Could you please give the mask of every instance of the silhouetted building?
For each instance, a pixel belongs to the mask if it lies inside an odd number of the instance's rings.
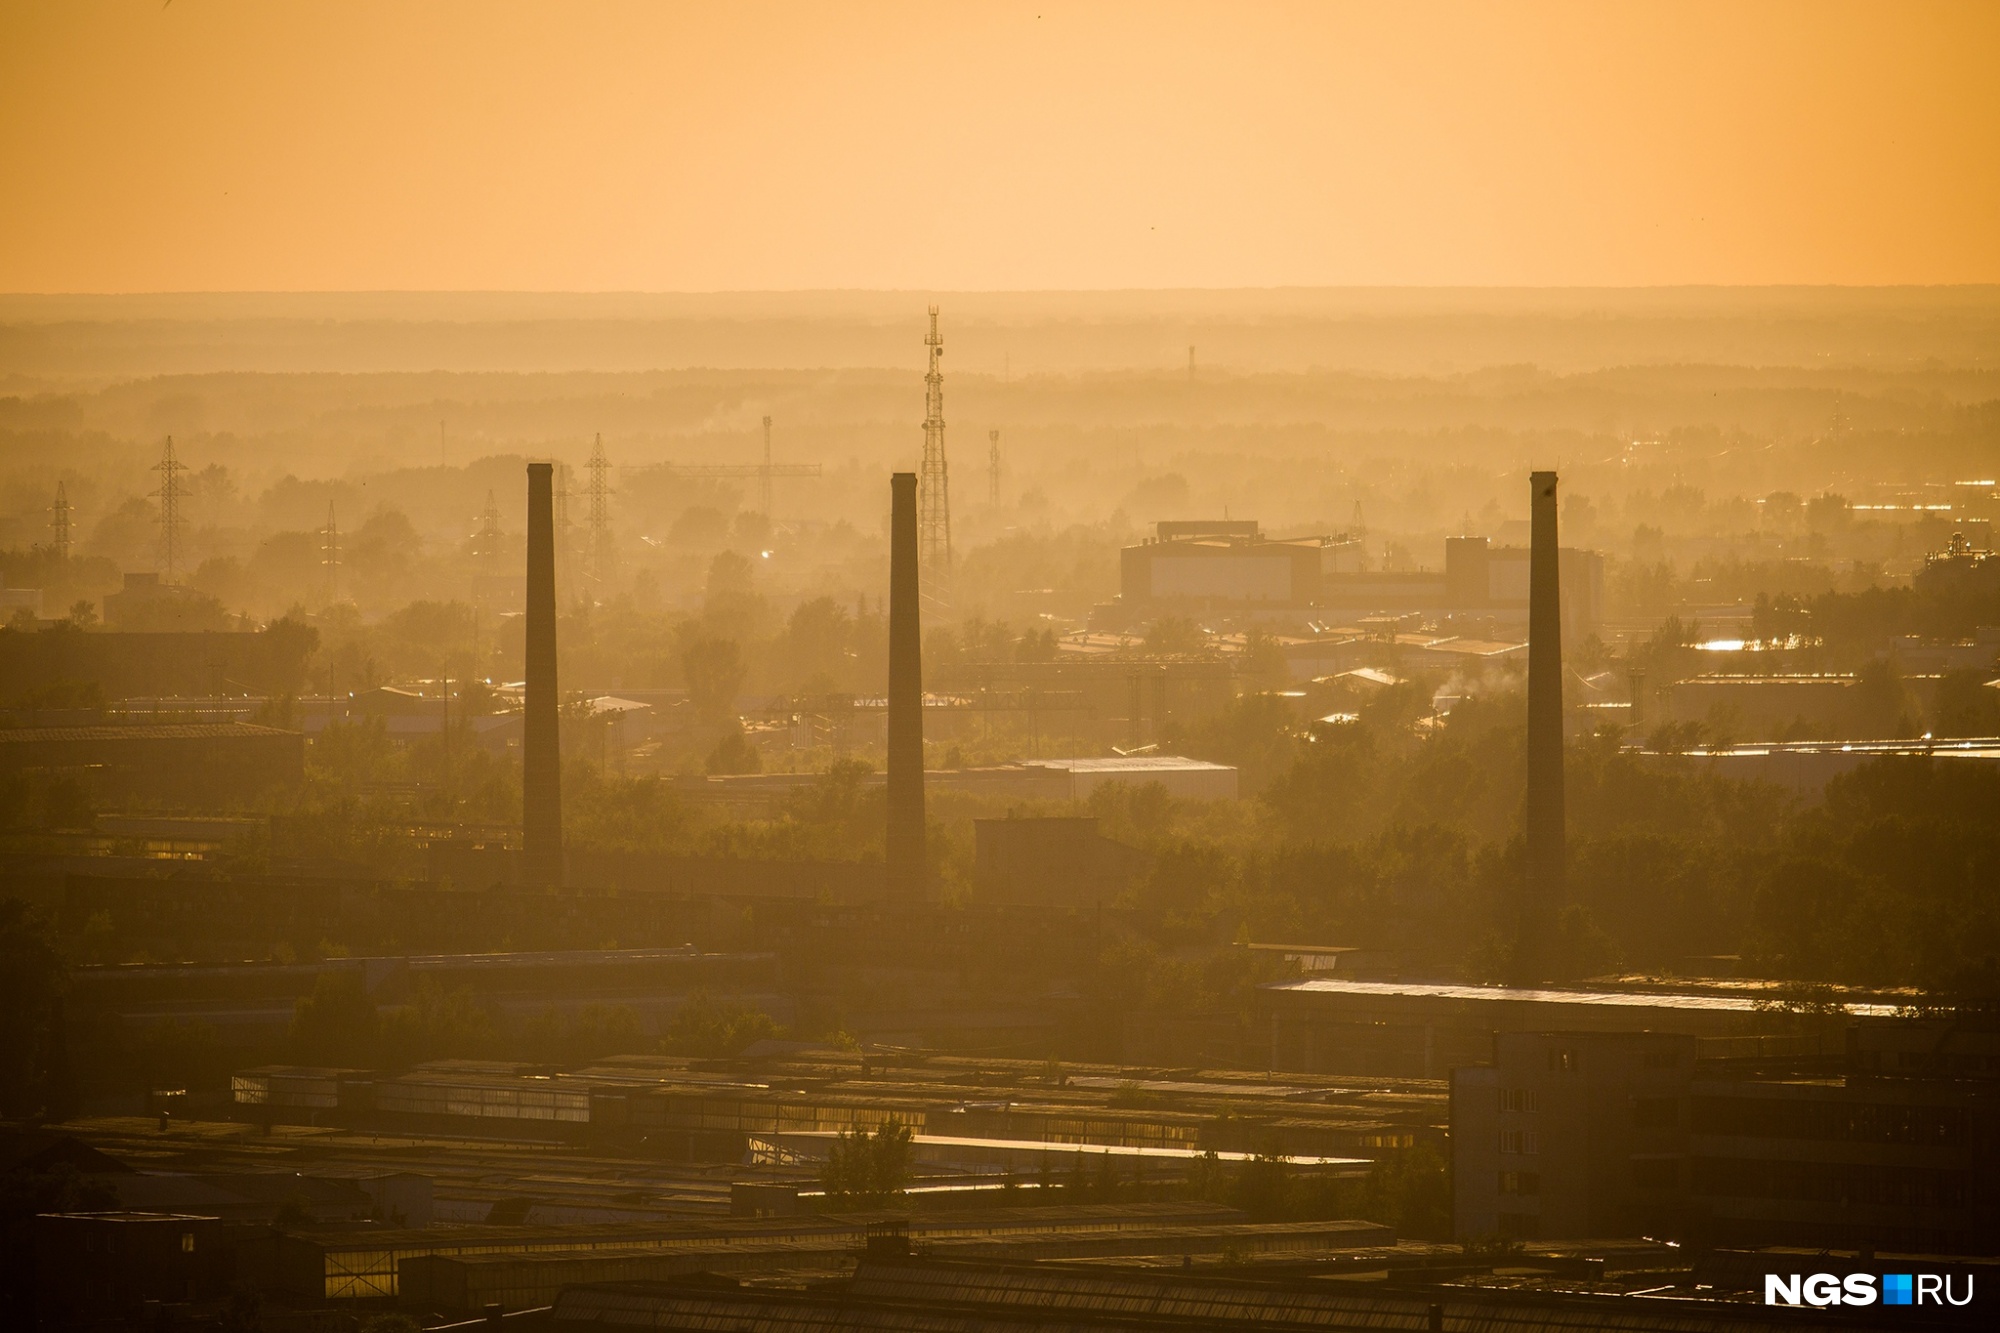
[[[561,817],[559,700],[558,696],[552,463],[528,464],[527,611],[523,745],[523,861],[528,883],[556,888],[563,882],[562,822]]]
[[[1361,558],[1360,542],[1342,536],[1274,540],[1262,536],[1255,521],[1228,522],[1161,522],[1156,538],[1121,552],[1121,604],[1136,612],[1229,607],[1304,608],[1318,601],[1323,575],[1359,571]]]
[[[912,472],[892,475],[889,679],[888,686],[886,888],[890,898],[914,902],[927,893],[918,535],[917,478]]]
[[[1268,1068],[1301,1072],[1443,1078],[1451,1068],[1489,1060],[1495,1033],[1565,1031],[1621,1033],[1638,1028],[1709,1038],[1780,1032],[1788,1019],[1762,1009],[1757,992],[1714,988],[1646,991],[1583,986],[1516,987],[1430,982],[1309,977],[1264,985],[1259,992],[1267,1014]],[[1851,1011],[1873,1015],[1894,1013],[1889,1005],[1854,1005]]]
[[[62,690],[77,698],[90,695],[104,702],[135,696],[213,696],[222,690],[275,695],[298,693],[318,636],[315,630],[296,621],[282,620],[259,632],[87,632],[63,621],[34,632],[0,635],[0,703]]]
[[[30,619],[39,619],[43,613],[43,590],[35,588],[15,588],[7,584],[4,574],[0,574],[0,622],[5,622],[25,611]]]
[[[1330,574],[1323,578],[1316,604],[1322,610],[1352,615],[1415,614],[1426,616],[1468,616],[1506,627],[1524,626],[1530,614],[1532,547],[1494,546],[1484,536],[1458,536],[1445,539],[1445,569],[1404,572],[1376,571]],[[1560,625],[1563,635],[1573,641],[1596,631],[1603,617],[1603,556],[1597,551],[1562,547],[1558,554]]]
[[[1123,891],[1141,859],[1138,850],[1099,834],[1095,817],[1010,818],[974,820],[976,842],[974,884],[978,897],[984,902],[1072,907],[1090,907],[1108,903]]]
[[[0,775],[73,781],[91,801],[136,801],[175,808],[246,802],[297,786],[303,779],[304,737],[299,733],[242,721],[0,728]]]
[[[219,1295],[226,1289],[229,1273],[222,1223],[215,1217],[132,1211],[49,1213],[35,1217],[31,1228],[39,1314],[44,1328],[116,1326],[120,1319],[135,1328],[149,1304],[192,1302]]]
[[[1518,1032],[1496,1036],[1490,1063],[1453,1072],[1454,1228],[1461,1238],[1668,1236],[1704,1244],[1889,1250],[1925,1253],[1989,1253],[2000,1236],[2000,1163],[1991,1149],[2000,1126],[2000,1031],[1947,1019],[1869,1018],[1847,1028],[1841,1053],[1830,1060],[1733,1055],[1740,1042],[1707,1043],[1663,1032]],[[1701,1058],[1715,1047],[1728,1058]]]

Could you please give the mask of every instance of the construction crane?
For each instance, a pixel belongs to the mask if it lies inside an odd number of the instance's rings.
[[[931,611],[948,611],[951,604],[951,574],[952,564],[948,478],[942,398],[942,342],[938,328],[938,306],[929,306],[928,361],[923,453],[919,479],[918,547],[922,606]]]

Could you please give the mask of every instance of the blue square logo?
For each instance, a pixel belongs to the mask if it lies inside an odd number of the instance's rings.
[[[1882,1279],[1882,1301],[1884,1305],[1909,1305],[1913,1303],[1913,1276],[1909,1274],[1883,1274]]]

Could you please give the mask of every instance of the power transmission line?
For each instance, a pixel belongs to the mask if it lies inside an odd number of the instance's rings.
[[[52,532],[52,549],[57,559],[65,563],[71,558],[72,546],[72,513],[70,504],[67,500],[65,484],[59,480],[52,510],[51,528]]]
[[[612,492],[609,482],[611,467],[599,433],[596,437],[592,454],[586,466],[588,480],[586,489],[590,535],[589,560],[589,574],[593,583],[603,584],[610,578],[615,554],[610,523],[610,499]]]
[[[161,555],[163,568],[162,581],[170,585],[178,583],[182,560],[181,539],[184,522],[181,512],[181,502],[186,493],[181,477],[188,469],[177,460],[171,435],[165,441],[162,459],[150,469],[162,475],[160,487],[154,494],[160,501],[159,519]]]

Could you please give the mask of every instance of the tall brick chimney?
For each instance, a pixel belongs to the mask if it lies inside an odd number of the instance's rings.
[[[525,688],[523,731],[523,872],[527,884],[550,888],[561,886],[563,875],[558,699],[552,463],[529,463],[528,478]]]
[[[1547,980],[1556,917],[1565,897],[1566,857],[1563,691],[1561,645],[1560,568],[1556,472],[1532,472],[1527,764],[1526,840],[1527,880],[1517,961],[1524,981]]]
[[[886,893],[892,901],[913,902],[925,899],[927,890],[918,543],[917,474],[896,472],[891,478],[892,490],[887,759]]]

